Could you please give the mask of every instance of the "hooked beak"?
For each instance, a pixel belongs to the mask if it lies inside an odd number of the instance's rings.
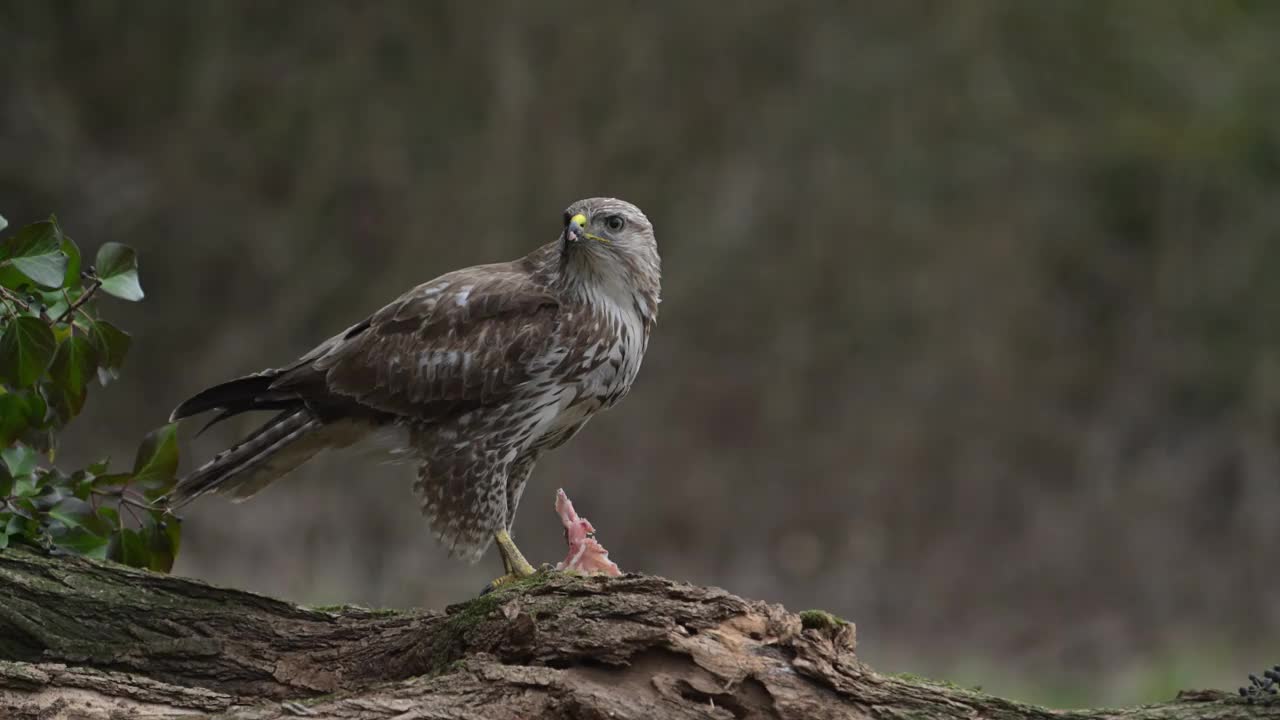
[[[575,243],[583,240],[588,236],[585,229],[586,223],[586,216],[580,213],[575,215],[567,221],[564,232],[564,238],[567,243]]]

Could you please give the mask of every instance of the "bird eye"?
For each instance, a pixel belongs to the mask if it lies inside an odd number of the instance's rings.
[[[620,215],[610,215],[605,220],[605,224],[608,230],[615,232],[621,231],[625,226],[625,221]]]

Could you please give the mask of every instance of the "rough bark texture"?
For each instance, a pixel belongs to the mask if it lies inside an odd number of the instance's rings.
[[[854,657],[854,627],[820,612],[792,614],[778,606],[741,599],[721,590],[691,586],[654,577],[588,578],[549,574],[442,611],[382,612],[357,608],[307,609],[252,594],[77,558],[52,558],[28,549],[0,551],[0,718],[160,718],[202,716],[251,720],[300,717],[352,719],[475,718],[970,718],[1175,719],[1280,718],[1280,705],[1248,705],[1224,693],[1186,693],[1168,704],[1121,710],[1054,712],[931,681],[877,675]]]

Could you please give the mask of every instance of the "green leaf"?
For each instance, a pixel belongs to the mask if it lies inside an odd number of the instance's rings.
[[[4,507],[3,500],[11,495],[14,487],[14,479],[8,471],[7,467],[0,463],[0,508]],[[4,522],[0,522],[1,527]]]
[[[46,411],[45,401],[39,393],[30,391],[20,391],[0,395],[0,445],[6,446],[11,444],[25,433],[29,428],[38,427],[43,424]]]
[[[154,571],[166,573],[171,571],[175,558],[177,549],[173,543],[171,538],[163,521],[157,521],[152,518],[147,524],[146,532],[148,536],[148,548],[149,554],[147,567]]]
[[[54,254],[23,258],[16,258],[10,261],[13,267],[37,285],[44,287],[60,287],[66,274],[67,260],[66,256],[60,251]]]
[[[102,505],[97,508],[96,514],[100,521],[110,528],[116,529],[122,526],[120,517],[118,511],[114,508],[107,505]]]
[[[2,216],[0,216],[0,230],[2,230],[8,226],[8,221]]]
[[[176,430],[176,423],[171,423],[149,433],[139,447],[135,461],[133,482],[147,489],[166,488],[172,484],[179,461]]]
[[[94,514],[94,509],[89,503],[74,497],[64,497],[54,506],[48,510],[48,516],[61,522],[69,528],[79,528],[99,520]]]
[[[112,473],[110,474],[103,474],[95,477],[92,483],[93,489],[102,492],[112,492],[120,490],[127,486],[132,478],[131,473]]]
[[[62,534],[55,536],[52,540],[56,546],[85,556],[101,560],[107,559],[108,555],[109,536],[95,533],[88,529],[81,527],[75,527]]]
[[[79,287],[82,264],[81,252],[75,242],[68,236],[64,235],[61,243],[60,249],[67,258],[66,267],[62,286],[69,289]]]
[[[36,466],[38,455],[34,450],[25,446],[11,446],[0,450],[0,457],[14,478],[31,474]]]
[[[0,532],[0,551],[8,547],[9,541],[9,534],[4,532]],[[0,218],[1,221],[4,218]]]
[[[73,491],[74,496],[82,500],[88,500],[92,491],[92,484],[95,476],[83,469],[74,472],[69,481]]]
[[[143,300],[144,295],[138,279],[136,252],[133,249],[121,244],[109,242],[104,244],[98,251],[95,262],[97,276],[101,282],[103,291],[118,298],[133,301]]]
[[[36,284],[44,287],[57,288],[63,284],[68,264],[68,257],[62,250],[62,232],[55,219],[28,225],[6,240],[0,248],[1,264],[11,267]]]
[[[61,291],[55,292],[42,293],[41,304],[43,308],[45,316],[51,319],[58,319],[69,308],[69,304],[66,299],[62,297]],[[66,331],[64,326],[56,326],[54,329],[56,338],[59,334],[59,331]]]
[[[9,384],[20,388],[32,385],[42,376],[52,361],[56,348],[56,341],[53,333],[44,322],[34,317],[22,316],[9,323],[0,337],[0,377]]]
[[[111,537],[113,545],[118,545],[119,549],[117,557],[111,558],[133,567],[147,567],[148,555],[148,545],[140,531],[130,528],[124,528],[116,531]]]
[[[39,513],[30,499],[23,496],[11,501],[10,505],[15,517],[33,522]]]
[[[36,508],[39,512],[46,513],[69,496],[64,486],[57,483],[39,482],[39,491],[32,497],[32,501]]]
[[[122,365],[126,355],[131,345],[131,336],[111,323],[103,320],[98,320],[93,323],[92,330],[92,337],[98,352],[99,362],[102,367],[110,369],[119,369]]]
[[[82,530],[96,536],[100,536],[100,544],[105,552],[108,535],[119,528],[118,517],[114,518],[115,522],[103,517],[87,502],[74,498],[66,498],[48,512],[48,516],[64,525],[68,532]],[[65,544],[55,534],[55,542],[59,544]]]
[[[62,233],[54,217],[48,220],[32,223],[23,227],[16,233],[3,241],[0,245],[0,261],[7,261],[21,257],[29,257],[59,252]]]
[[[33,474],[28,473],[15,477],[13,487],[11,491],[13,496],[19,498],[31,498],[38,494],[40,489]]]
[[[0,529],[0,533],[8,535],[22,534],[27,527],[28,519],[17,512],[12,513],[7,513],[7,520]]]
[[[98,352],[88,339],[76,335],[60,345],[49,368],[52,388],[51,399],[64,423],[78,415],[82,409],[86,398],[88,385],[94,377],[96,372]]]

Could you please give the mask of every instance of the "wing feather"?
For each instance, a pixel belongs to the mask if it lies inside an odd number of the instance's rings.
[[[414,288],[366,320],[318,347],[277,379],[272,388],[295,391],[304,396],[321,394],[350,400],[377,412],[405,416],[426,421],[503,401],[539,372],[539,360],[552,353],[560,316],[557,299],[521,270],[504,264],[471,268],[451,273]]]

